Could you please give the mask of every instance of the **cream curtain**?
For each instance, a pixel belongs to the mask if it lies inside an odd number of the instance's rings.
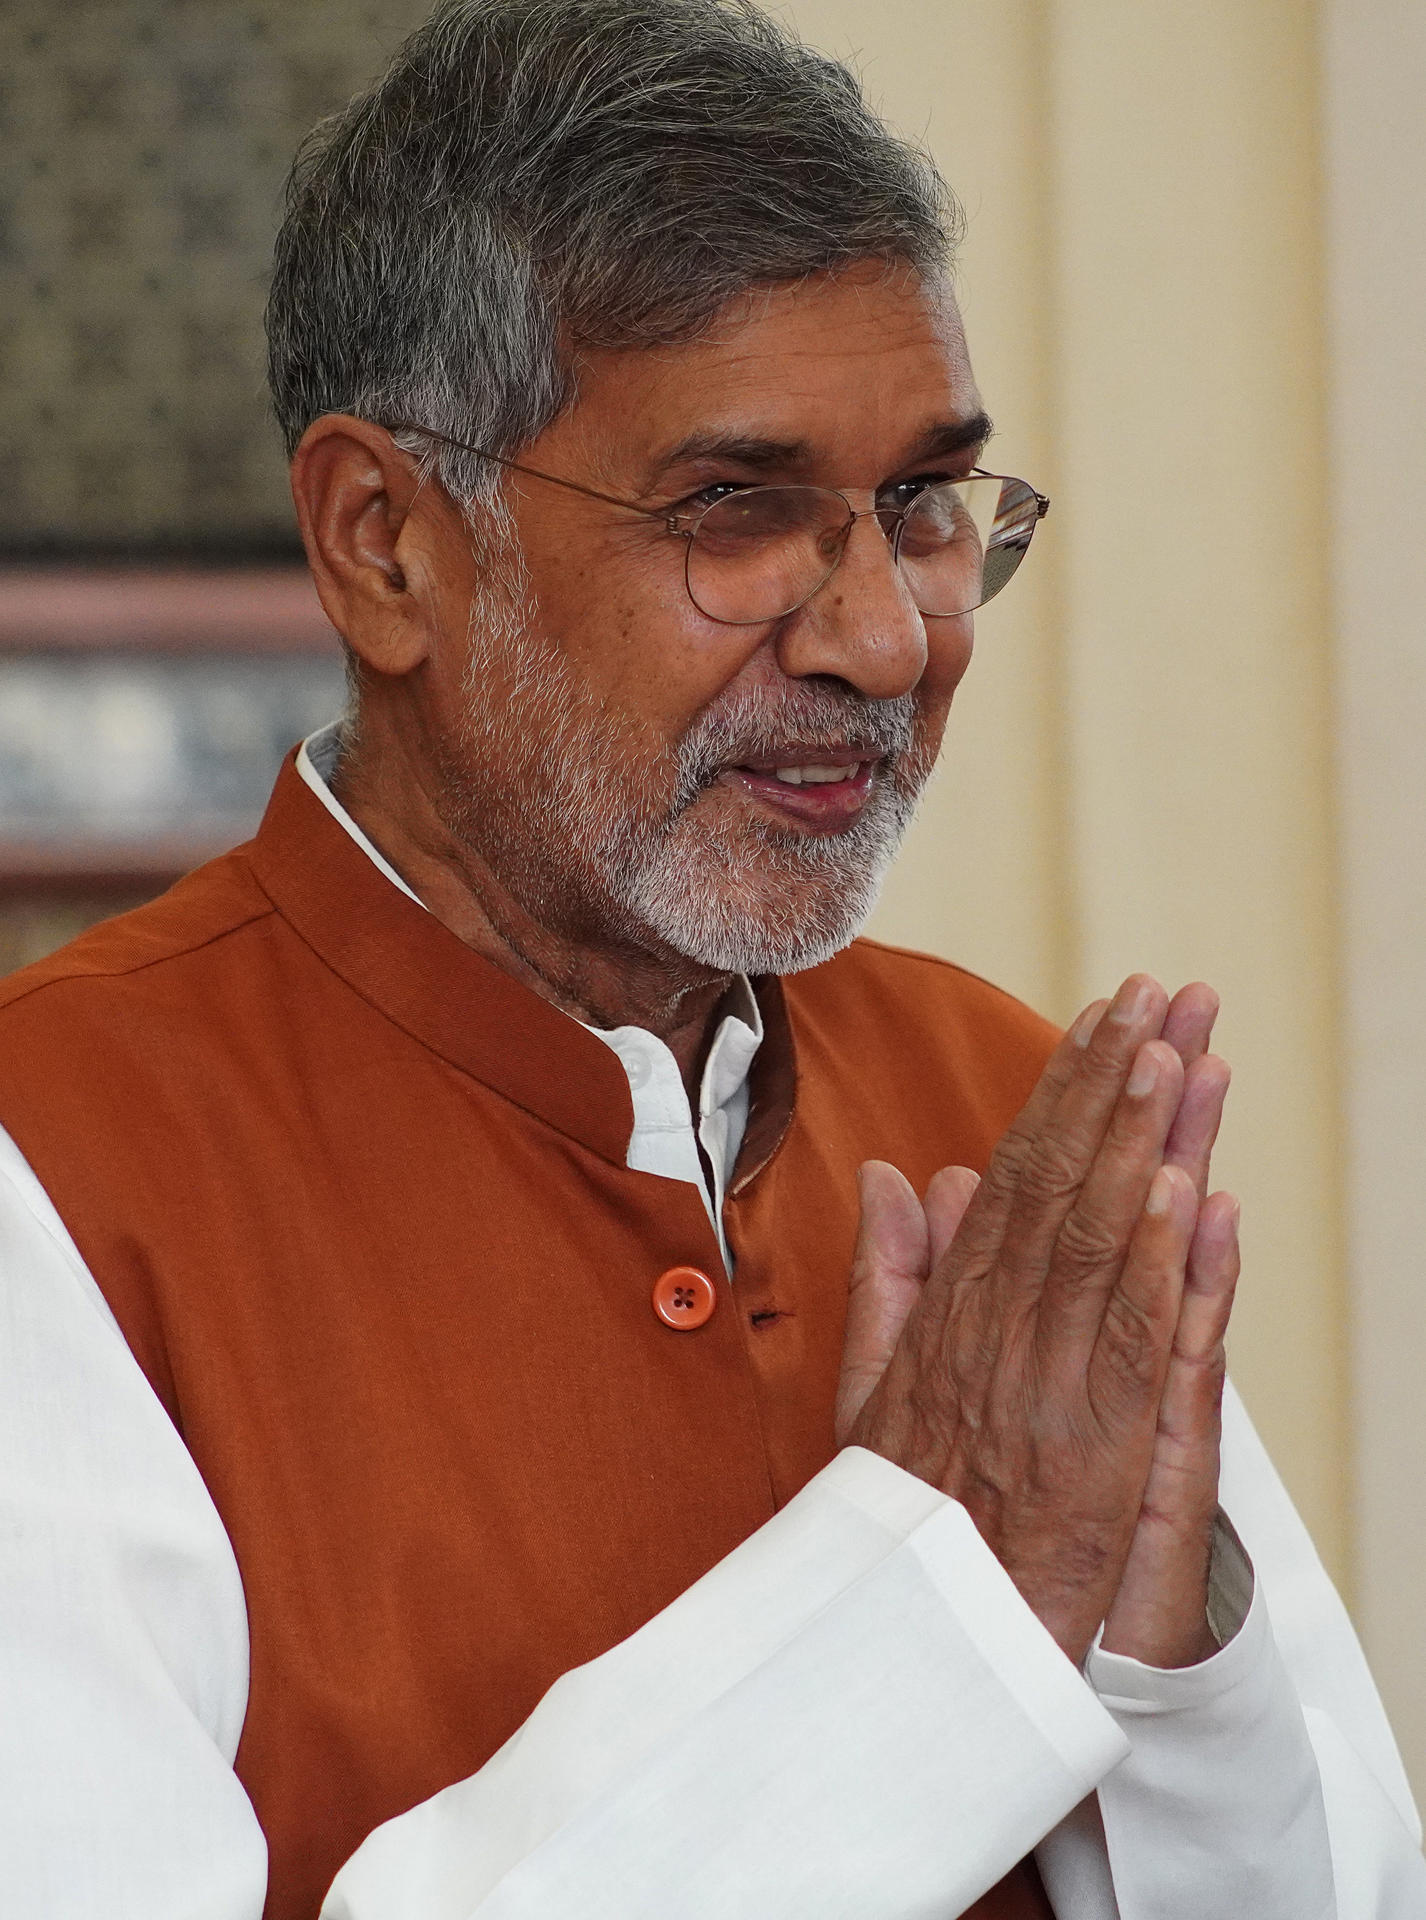
[[[1409,0],[1223,0],[1138,6],[1129,0],[798,0],[786,10],[809,38],[855,60],[884,112],[929,143],[970,215],[959,280],[974,362],[998,432],[992,464],[1025,475],[1055,499],[1029,567],[980,622],[977,659],[953,715],[945,762],[873,930],[964,961],[1061,1018],[1133,968],[1214,981],[1225,999],[1219,1042],[1237,1071],[1219,1172],[1244,1198],[1247,1266],[1231,1356],[1238,1381],[1329,1564],[1361,1618],[1420,1790],[1426,1787],[1426,1666],[1410,1643],[1426,1562],[1426,1505],[1417,1489],[1426,1440],[1418,1246],[1426,1239],[1426,885],[1426,674],[1411,612],[1426,591],[1420,319],[1426,282],[1414,186],[1426,173],[1418,106],[1426,76],[1426,14]],[[1396,517],[1384,512],[1387,442],[1405,491]],[[1371,274],[1395,276],[1396,305],[1383,306]]]

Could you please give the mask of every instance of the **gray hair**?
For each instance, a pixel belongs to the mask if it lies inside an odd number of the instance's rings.
[[[267,313],[270,391],[289,452],[319,414],[342,410],[378,420],[410,419],[507,456],[531,441],[573,401],[580,352],[692,340],[735,295],[877,258],[939,278],[960,234],[960,213],[928,157],[877,120],[848,69],[800,43],[747,0],[443,0],[371,88],[307,136],[293,165]],[[472,502],[490,473],[474,456],[443,448],[432,460],[454,498]]]

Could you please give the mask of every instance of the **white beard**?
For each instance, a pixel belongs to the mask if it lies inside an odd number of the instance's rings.
[[[744,691],[707,708],[676,748],[676,801],[655,837],[648,838],[626,899],[630,910],[677,951],[721,972],[788,973],[816,965],[849,944],[867,920],[911,818],[926,772],[905,779],[915,714],[911,699],[873,703],[799,684],[776,702]],[[734,824],[691,815],[686,810],[719,768],[755,759],[791,738],[810,746],[852,744],[891,764],[878,770],[863,811],[852,825],[835,834],[816,835],[780,827],[754,814]]]
[[[916,741],[914,696],[874,701],[812,682],[789,682],[778,698],[748,687],[713,700],[672,750],[645,725],[609,710],[559,651],[544,640],[517,550],[506,547],[472,616],[466,715],[458,763],[445,770],[456,825],[533,917],[550,926],[600,922],[621,940],[647,947],[649,937],[717,972],[788,973],[816,965],[849,944],[869,917],[934,761],[934,749]],[[750,814],[732,827],[696,804],[723,769],[760,758],[791,740],[814,747],[850,744],[881,763],[860,818],[838,834],[803,834]],[[478,776],[482,766],[516,768],[516,792],[490,792]],[[506,690],[497,704],[486,680],[496,661]]]

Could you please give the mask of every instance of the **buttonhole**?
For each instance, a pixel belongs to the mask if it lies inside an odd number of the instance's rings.
[[[780,1310],[772,1307],[752,1310],[749,1315],[750,1323],[754,1328],[760,1330],[770,1326],[780,1319],[787,1316]]]

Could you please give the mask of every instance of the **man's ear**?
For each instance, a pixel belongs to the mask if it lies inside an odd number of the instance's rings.
[[[408,573],[425,578],[418,553],[412,568],[406,550],[421,543],[411,515],[421,489],[415,461],[397,447],[386,429],[348,414],[325,414],[310,424],[292,458],[290,480],[298,521],[319,598],[330,620],[361,660],[380,674],[402,675],[421,665],[430,654],[433,638],[429,609],[421,604]]]

